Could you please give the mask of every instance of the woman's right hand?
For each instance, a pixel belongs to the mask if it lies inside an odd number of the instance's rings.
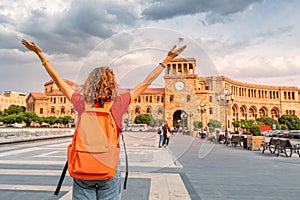
[[[173,59],[177,57],[180,53],[184,51],[184,50],[187,46],[185,45],[181,47],[175,48],[178,46],[174,45],[172,49],[168,52],[167,56],[164,60],[163,62],[167,63],[166,64],[168,63]]]
[[[23,39],[21,40],[23,41],[21,41],[24,46],[28,49],[36,53],[37,54],[42,53],[42,49],[36,44],[33,42],[28,42],[27,40]]]

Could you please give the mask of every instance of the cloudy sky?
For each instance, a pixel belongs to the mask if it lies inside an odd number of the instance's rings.
[[[46,56],[56,68],[63,78],[81,83],[92,67],[108,65],[113,68],[121,87],[132,87],[144,78],[149,71],[164,58],[167,52],[174,44],[179,45],[187,44],[188,47],[181,57],[195,57],[197,61],[197,71],[201,76],[224,75],[237,81],[269,85],[283,85],[300,87],[300,34],[299,15],[300,1],[294,0],[184,0],[152,0],[146,1],[138,0],[0,0],[0,93],[6,90],[10,90],[26,92],[43,92],[43,84],[50,80],[37,57],[22,46],[20,41],[23,37],[39,44]],[[161,76],[152,87],[163,87]],[[184,38],[183,42],[178,43],[178,38]]]

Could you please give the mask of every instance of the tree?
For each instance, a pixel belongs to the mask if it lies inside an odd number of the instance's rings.
[[[139,114],[139,116],[138,114],[134,120],[134,123],[139,124],[144,124],[151,125],[155,124],[155,120],[153,119],[152,115],[148,114]]]
[[[54,116],[50,116],[45,118],[45,122],[51,125],[55,124],[57,122],[57,118]]]
[[[287,126],[289,130],[299,130],[300,128],[300,119],[295,115],[282,115],[278,120],[280,124],[283,124]]]
[[[264,123],[262,124],[264,125],[268,125],[272,127],[275,123],[277,130],[279,127],[279,123],[276,119],[268,117],[263,117],[259,118],[255,121],[260,122]]]
[[[208,125],[210,131],[213,131],[217,128],[221,128],[221,122],[217,120],[210,119]]]
[[[289,130],[288,126],[284,124],[280,124],[280,130]]]
[[[31,126],[30,125],[32,121],[36,121],[37,122],[39,117],[37,115],[35,112],[29,111],[31,112],[24,112],[24,116],[23,120],[26,124],[27,126]]]
[[[250,132],[254,135],[252,136],[259,136],[261,134],[260,130],[260,126],[258,125],[253,124],[250,128]]]
[[[163,119],[156,119],[155,121],[155,125],[160,125],[164,123],[166,121]]]
[[[27,107],[16,105],[12,105],[14,104],[10,105],[6,110],[5,108],[4,113],[6,113],[8,115],[14,114],[18,114],[22,112],[25,112],[26,108]]]
[[[71,120],[72,120],[74,119],[70,116],[65,116],[61,118],[61,123],[64,125],[68,124]]]
[[[3,117],[3,119],[2,119],[5,124],[12,124],[16,122],[16,114],[13,114]]]
[[[202,128],[203,125],[201,121],[194,121],[193,123],[194,129],[197,129],[195,130]]]

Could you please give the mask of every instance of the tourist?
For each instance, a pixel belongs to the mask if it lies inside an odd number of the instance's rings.
[[[88,76],[82,88],[81,94],[76,91],[63,80],[58,73],[44,55],[41,48],[36,44],[23,39],[22,44],[28,49],[34,52],[39,57],[42,65],[48,73],[62,93],[71,101],[80,118],[80,114],[85,110],[85,104],[91,105],[93,107],[103,107],[104,103],[109,102],[113,102],[110,111],[117,126],[118,135],[120,134],[120,130],[123,114],[128,110],[129,104],[135,100],[161,73],[169,62],[180,54],[187,46],[183,46],[177,49],[175,45],[168,53],[164,60],[153,69],[142,82],[128,92],[118,96],[115,93],[117,84],[113,71],[108,67],[99,67],[92,70]],[[121,198],[121,177],[119,169],[118,169],[113,178],[106,180],[82,180],[73,178],[73,193],[72,198],[75,200],[81,200],[100,199],[113,200]]]

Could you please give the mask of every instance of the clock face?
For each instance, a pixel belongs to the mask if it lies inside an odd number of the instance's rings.
[[[178,90],[180,90],[184,89],[184,83],[182,82],[176,82],[175,84],[175,88]]]

